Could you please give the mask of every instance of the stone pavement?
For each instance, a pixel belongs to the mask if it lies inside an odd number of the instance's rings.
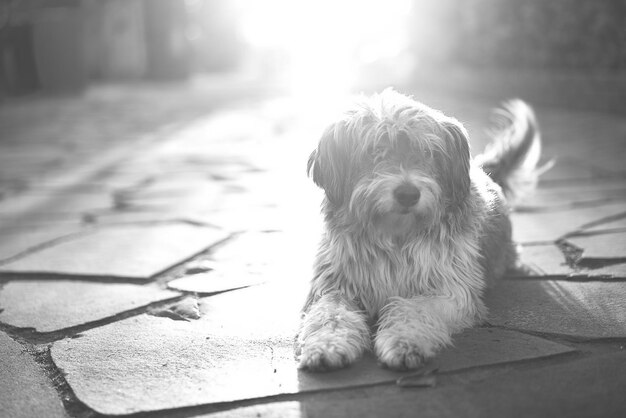
[[[195,417],[284,416],[294,417],[461,416],[626,416],[626,213],[626,118],[554,108],[537,108],[544,135],[546,155],[557,157],[556,167],[544,176],[537,194],[514,213],[515,236],[523,248],[523,267],[488,291],[489,323],[456,336],[454,346],[440,354],[421,374],[393,372],[379,367],[371,354],[347,370],[321,374],[298,372],[292,354],[292,340],[318,239],[320,193],[305,176],[306,160],[326,119],[324,109],[304,109],[302,102],[276,98],[233,101],[233,96],[193,86],[96,88],[80,98],[26,100],[0,112],[0,175],[0,407],[0,417],[85,417],[116,415]],[[491,103],[434,95],[419,98],[464,120],[479,150]]]

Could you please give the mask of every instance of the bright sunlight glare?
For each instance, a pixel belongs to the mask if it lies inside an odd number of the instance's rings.
[[[411,5],[411,0],[318,0],[314,1],[296,0],[238,0],[243,35],[247,43],[256,49],[275,52],[284,62],[284,81],[295,95],[324,96],[346,94],[350,89],[359,68],[382,59],[393,58],[401,53],[408,45],[407,23]]]

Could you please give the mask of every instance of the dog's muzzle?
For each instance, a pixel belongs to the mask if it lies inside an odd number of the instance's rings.
[[[399,204],[405,208],[409,208],[417,204],[420,198],[420,191],[415,185],[405,183],[394,189],[393,194],[394,198]]]

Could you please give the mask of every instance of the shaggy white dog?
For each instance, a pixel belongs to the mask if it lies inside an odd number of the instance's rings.
[[[481,321],[487,312],[481,298],[485,283],[500,276],[516,262],[516,251],[512,241],[507,199],[519,198],[524,191],[534,188],[541,169],[537,168],[541,145],[535,117],[530,107],[520,100],[508,102],[500,112],[501,123],[486,151],[471,161],[467,132],[458,121],[390,89],[356,103],[342,117],[327,128],[308,163],[308,169],[315,183],[325,190],[324,212],[326,229],[316,261],[315,271],[296,343],[296,353],[301,368],[318,371],[339,368],[354,362],[366,350],[373,348],[381,363],[392,369],[412,369],[450,343],[452,335]]]

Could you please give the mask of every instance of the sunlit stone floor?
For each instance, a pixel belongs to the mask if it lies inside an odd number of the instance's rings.
[[[319,207],[320,193],[305,176],[306,160],[326,120],[323,112],[286,99],[225,100],[168,90],[158,112],[148,116],[142,107],[161,94],[156,87],[135,92],[97,89],[80,98],[35,103],[0,114],[0,123],[10,126],[0,143],[0,405],[11,417],[121,415],[148,411],[158,416],[382,416],[392,414],[410,416],[525,416],[617,416],[626,412],[623,390],[626,384],[626,249],[625,118],[603,114],[538,108],[547,157],[558,157],[555,167],[543,177],[538,192],[513,214],[515,237],[522,246],[525,270],[511,274],[486,294],[490,312],[488,324],[456,336],[455,345],[431,362],[438,370],[436,387],[406,388],[395,385],[404,374],[382,369],[370,354],[349,369],[325,374],[298,372],[292,353],[292,340],[320,230]],[[476,151],[484,147],[483,132],[491,103],[438,96],[429,99],[467,124]],[[11,124],[21,112],[31,112],[32,126]],[[116,104],[122,103],[141,123],[122,117]],[[187,112],[170,113],[185,96]]]

